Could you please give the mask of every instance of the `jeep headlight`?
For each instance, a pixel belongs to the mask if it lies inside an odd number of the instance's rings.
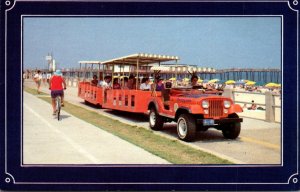
[[[230,108],[231,104],[231,102],[227,100],[225,100],[224,103],[224,107],[226,108]]]
[[[209,102],[205,100],[203,100],[202,103],[202,107],[206,109],[209,107]]]

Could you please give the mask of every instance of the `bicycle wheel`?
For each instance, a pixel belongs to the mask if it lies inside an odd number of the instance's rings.
[[[59,95],[56,99],[56,103],[57,115],[57,119],[60,120],[60,116],[61,104],[61,98]]]

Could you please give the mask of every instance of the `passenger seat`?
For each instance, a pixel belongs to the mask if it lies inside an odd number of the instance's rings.
[[[165,88],[166,89],[162,90],[163,101],[165,109],[169,109],[170,93],[172,85],[172,83],[170,82],[166,82],[165,87]]]

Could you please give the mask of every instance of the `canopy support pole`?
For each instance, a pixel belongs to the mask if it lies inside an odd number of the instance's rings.
[[[175,80],[176,78],[175,83],[176,88],[177,87],[178,75],[178,61],[176,58],[175,71]]]
[[[136,87],[136,91],[138,87],[139,75],[139,56],[137,59],[137,74]]]

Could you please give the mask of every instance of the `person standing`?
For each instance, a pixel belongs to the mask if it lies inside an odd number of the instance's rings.
[[[52,76],[50,72],[48,72],[47,75],[47,82],[49,86],[51,76]]]
[[[42,79],[44,87],[46,84],[46,82],[47,76],[45,72],[42,73]]]
[[[63,108],[64,104],[64,91],[66,88],[66,84],[64,78],[63,78],[61,70],[56,70],[54,74],[50,79],[49,86],[50,91],[51,90],[52,105],[53,111],[53,115],[56,115],[56,110],[57,112],[55,100],[57,96],[60,96],[61,98],[61,105]]]
[[[42,79],[42,75],[40,70],[38,70],[36,74],[34,76],[34,80],[37,86],[37,93],[40,94],[40,88]]]

